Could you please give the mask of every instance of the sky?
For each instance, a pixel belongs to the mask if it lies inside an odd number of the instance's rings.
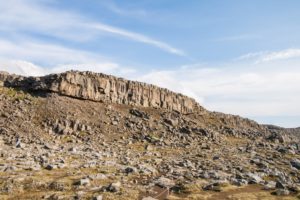
[[[253,0],[249,1],[231,0],[191,0],[187,1],[173,0],[63,0],[10,0],[0,2],[0,70],[23,75],[39,76],[51,73],[57,73],[73,69],[75,70],[100,72],[154,84],[193,97],[208,110],[223,112],[243,116],[265,124],[273,124],[285,127],[300,127],[300,0]]]

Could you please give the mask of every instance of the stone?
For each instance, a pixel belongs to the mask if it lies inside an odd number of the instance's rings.
[[[74,197],[75,200],[79,200],[83,199],[84,195],[85,197],[86,192],[82,191],[77,191],[75,196]]]
[[[103,200],[103,196],[102,195],[98,195],[98,196],[93,197],[93,200]]]
[[[244,179],[235,179],[235,178],[231,180],[231,182],[233,185],[240,186],[247,185],[248,183],[248,181]]]
[[[170,125],[173,126],[177,126],[178,124],[178,120],[175,120],[167,118],[165,119],[164,120],[165,123]]]
[[[64,191],[66,188],[66,184],[63,182],[58,182],[57,181],[50,183],[49,188],[49,189],[57,191]]]
[[[221,192],[221,187],[219,183],[217,181],[216,183],[212,183],[204,186],[201,188],[204,190],[208,190],[217,192]]]
[[[288,186],[288,190],[293,193],[298,194],[300,191],[300,185],[293,184]]]
[[[106,191],[111,192],[119,192],[120,191],[121,183],[122,182],[114,182],[116,183],[112,183],[106,187]]]
[[[48,164],[45,168],[45,169],[50,170],[56,169],[57,167],[57,166],[52,164]]]
[[[149,116],[144,112],[138,110],[134,108],[135,109],[130,109],[129,113],[130,111],[130,115],[131,114],[138,117],[146,119],[149,119]]]
[[[296,159],[295,159],[291,161],[290,162],[292,166],[293,167],[299,170],[300,170],[300,160]]]
[[[278,195],[279,196],[286,196],[290,194],[289,190],[285,189],[277,189],[274,194]]]
[[[111,122],[112,125],[117,126],[118,125],[118,121],[115,121],[115,120]]]
[[[266,190],[274,190],[275,189],[277,184],[276,183],[275,181],[268,181],[267,184],[265,184],[263,189]]]
[[[188,128],[190,127],[181,127],[179,130],[181,133],[190,134],[191,132],[192,131]]]
[[[124,169],[124,173],[130,174],[131,173],[136,173],[137,171],[137,169],[133,167],[127,167]]]
[[[286,143],[287,141],[287,140],[286,136],[277,132],[272,132],[272,133],[267,139],[271,140],[272,141],[277,141],[281,143]]]
[[[279,189],[285,189],[286,188],[282,182],[281,181],[277,181],[275,184],[275,187]]]
[[[7,167],[2,171],[6,172],[15,171],[17,170],[17,167],[13,166],[9,166]]]
[[[49,150],[53,149],[51,148],[53,147],[48,144],[45,144],[44,147],[44,149]]]
[[[74,183],[74,185],[85,186],[91,185],[90,184],[90,179],[88,178],[83,178],[79,180]]]
[[[158,171],[153,167],[149,165],[144,164],[140,164],[138,167],[140,173],[146,175],[154,175],[158,173]]]
[[[175,182],[174,181],[164,177],[160,177],[156,182],[156,185],[163,188],[170,188],[174,186],[175,184]]]
[[[146,197],[143,197],[142,200],[157,200],[157,199],[150,196]]]
[[[60,200],[64,199],[64,196],[57,194],[53,194],[46,199],[51,200]]]
[[[147,144],[145,147],[145,150],[149,151],[153,151],[154,149],[155,148],[151,145]]]
[[[70,147],[68,151],[73,152],[71,153],[76,153],[77,151],[76,147],[71,147],[71,149]]]
[[[88,177],[93,180],[103,180],[107,179],[107,176],[104,174],[97,174],[93,175],[89,175]]]
[[[23,147],[23,143],[22,145],[21,140],[22,139],[18,138],[16,140],[16,146],[15,144],[16,148],[20,148]]]
[[[259,175],[252,173],[248,173],[246,174],[248,177],[248,182],[251,184],[258,184],[262,182],[263,181],[261,177]]]

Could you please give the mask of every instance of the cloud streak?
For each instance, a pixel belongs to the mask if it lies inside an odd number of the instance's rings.
[[[284,50],[275,52],[267,53],[261,57],[259,61],[263,62],[267,62],[277,60],[281,60],[295,58],[299,58],[300,56],[300,49],[288,49]]]
[[[300,49],[296,49],[290,48],[292,49],[286,49],[278,51],[271,52],[267,51],[263,51],[259,52],[249,53],[241,56],[236,59],[237,60],[254,60],[256,64],[257,63],[260,63],[276,61],[281,60],[285,60],[289,59],[300,58]]]
[[[111,26],[104,24],[96,23],[98,24],[92,24],[88,27],[90,27],[97,30],[106,32],[121,36],[136,41],[151,45],[161,49],[167,52],[177,55],[182,56],[186,56],[184,52],[181,50],[175,48],[165,43],[151,38],[144,35],[132,32],[122,29]]]
[[[105,1],[101,2],[98,2],[103,5],[108,9],[113,12],[119,15],[126,16],[140,17],[144,17],[148,14],[147,13],[145,10],[141,9],[129,8],[128,6],[126,9],[119,6],[113,1]]]
[[[96,38],[99,36],[99,32],[103,32],[111,34],[113,36],[123,37],[131,40],[152,46],[174,55],[181,56],[185,56],[185,52],[168,44],[145,35],[124,29],[88,19],[78,14],[70,12],[63,11],[45,6],[38,1],[32,0],[25,0],[21,1],[17,0],[8,1],[0,1],[0,21],[1,25],[0,30],[8,32],[13,32],[22,35],[22,31],[33,31],[55,37],[78,42],[79,41],[91,40]]]

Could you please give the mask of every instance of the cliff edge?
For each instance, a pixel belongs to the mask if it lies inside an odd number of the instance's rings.
[[[6,72],[0,72],[0,81],[4,86],[11,87],[24,88],[28,90],[39,91],[46,91],[58,93],[58,94],[83,99],[101,102],[113,103],[138,106],[147,107],[160,108],[172,111],[177,111],[183,114],[193,113],[197,110],[204,110],[195,100],[184,95],[170,91],[170,90],[162,88],[149,84],[127,80],[113,76],[100,73],[73,71],[69,71],[61,74],[52,74],[41,77],[27,77],[10,74]]]

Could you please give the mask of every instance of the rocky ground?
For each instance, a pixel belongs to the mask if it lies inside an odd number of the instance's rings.
[[[46,92],[27,92],[6,87],[0,87],[0,199],[141,199],[145,200],[158,199],[275,199],[299,199],[300,183],[300,149],[297,130],[287,130],[277,127],[260,125],[250,120],[234,116],[205,111],[183,114],[173,111],[135,106],[103,103],[77,99]]]

